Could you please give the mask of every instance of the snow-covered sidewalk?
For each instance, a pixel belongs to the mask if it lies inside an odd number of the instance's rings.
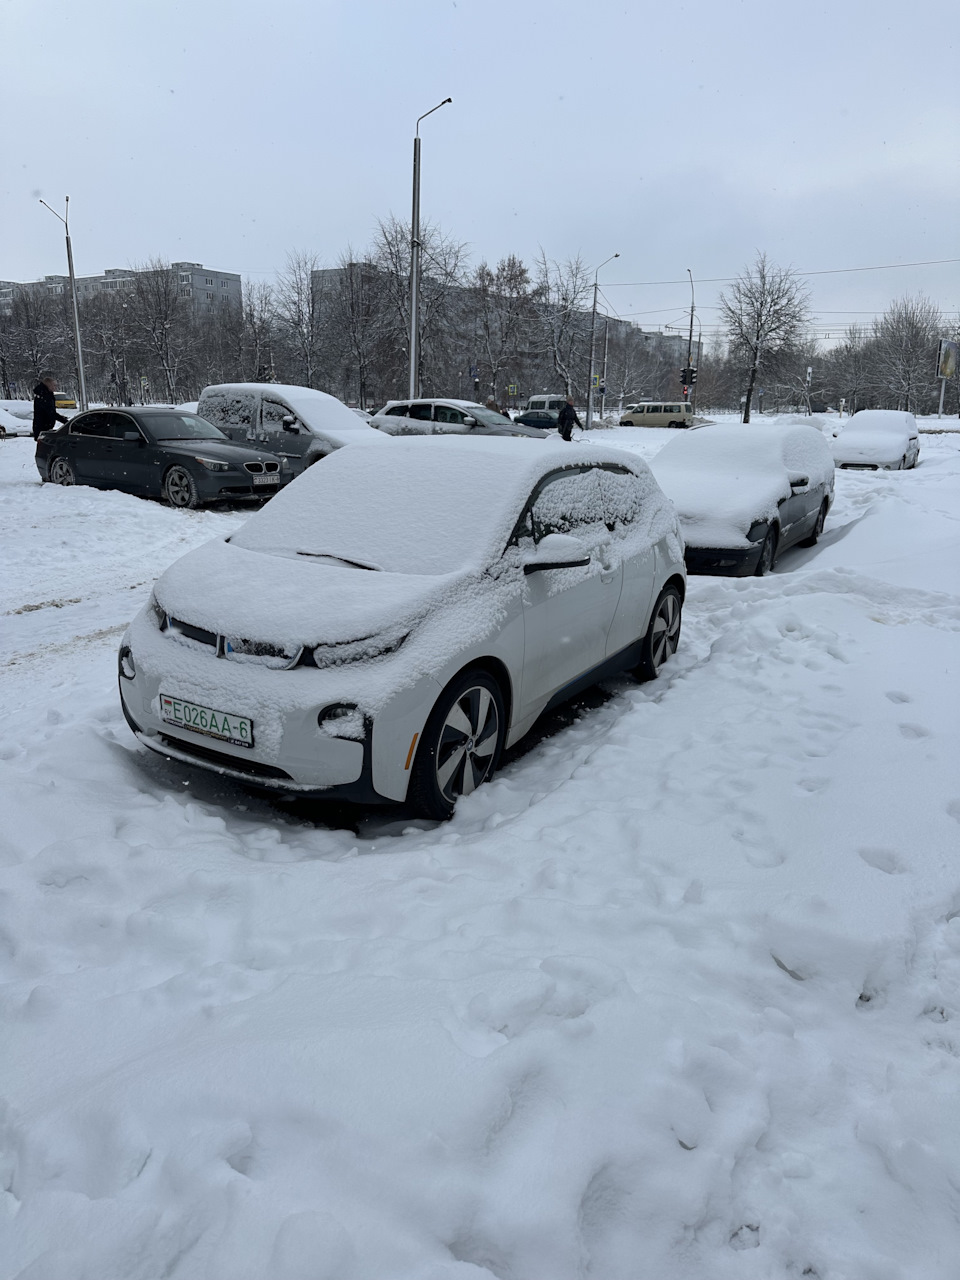
[[[38,485],[31,440],[0,444],[3,849],[0,858],[0,1280],[727,1280],[955,1280],[960,1271],[960,1047],[960,438],[924,435],[916,472],[837,474],[837,500],[818,548],[789,552],[768,579],[691,579],[680,652],[656,685],[609,684],[576,721],[521,753],[438,828],[381,815],[278,804],[147,755],[124,726],[115,689],[117,638],[158,572],[183,551],[240,523],[243,512],[181,512],[119,494]],[[603,440],[649,451],[656,442],[625,431]]]

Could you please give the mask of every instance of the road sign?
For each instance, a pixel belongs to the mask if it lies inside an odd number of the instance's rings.
[[[507,392],[509,396],[514,397],[518,394],[518,384],[509,384],[507,388]]]
[[[592,385],[594,389],[599,388],[600,382],[600,375],[595,373],[592,377]]]

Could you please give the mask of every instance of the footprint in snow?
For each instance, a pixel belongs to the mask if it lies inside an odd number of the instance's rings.
[[[915,723],[902,723],[898,726],[900,732],[903,737],[909,740],[916,740],[931,736],[931,731],[923,726]]]
[[[909,695],[900,691],[893,690],[887,691],[885,695],[887,699],[896,704],[910,703],[911,699]]]
[[[866,847],[858,849],[858,855],[868,865],[887,874],[903,874],[907,869],[902,864],[895,852],[887,849]]]

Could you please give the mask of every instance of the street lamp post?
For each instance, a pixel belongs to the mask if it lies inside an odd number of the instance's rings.
[[[418,397],[420,391],[419,366],[419,309],[421,244],[420,239],[420,149],[419,126],[421,121],[444,105],[453,102],[449,97],[417,119],[414,143],[411,236],[410,314],[409,395],[411,399]]]
[[[593,382],[595,359],[595,345],[599,270],[609,262],[619,257],[619,253],[616,253],[599,265],[596,270],[594,283],[590,348],[588,383],[588,392],[585,430],[591,429],[593,414]]]
[[[690,279],[691,289],[691,301],[688,343],[688,350],[685,371],[683,390],[683,397],[685,402],[690,401],[690,384],[687,380],[692,366],[692,354],[693,328],[695,309],[695,301],[694,284],[691,271],[688,267],[687,272]]]
[[[76,362],[79,387],[80,410],[84,410],[88,407],[81,344],[78,303],[71,242],[68,223],[69,211],[69,196],[65,196],[65,216],[60,215],[41,199],[40,203],[64,224],[66,236],[66,247],[72,302]]]

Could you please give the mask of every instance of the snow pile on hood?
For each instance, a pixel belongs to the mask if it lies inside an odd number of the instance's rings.
[[[697,547],[736,547],[748,545],[746,535],[753,522],[775,518],[779,502],[791,494],[791,480],[806,476],[811,486],[832,482],[833,462],[828,445],[819,431],[806,425],[760,423],[711,426],[678,437],[665,446],[649,464],[659,484],[678,509],[685,542]]]
[[[917,424],[913,414],[904,411],[882,410],[864,410],[857,413],[844,425],[840,435],[833,445],[833,456],[838,463],[860,463],[895,464],[907,452],[910,438],[917,435]]]

